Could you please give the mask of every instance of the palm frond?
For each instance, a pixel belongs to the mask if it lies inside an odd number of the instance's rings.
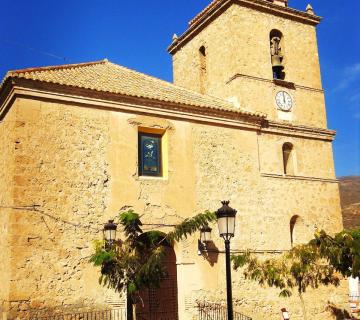
[[[192,218],[186,219],[181,223],[174,227],[173,231],[169,232],[166,236],[166,238],[171,244],[175,241],[179,241],[191,235],[197,231],[201,228],[206,226],[210,223],[216,220],[216,215],[214,212],[206,211],[203,213],[199,214]]]

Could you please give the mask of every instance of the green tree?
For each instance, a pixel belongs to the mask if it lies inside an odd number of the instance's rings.
[[[290,297],[295,289],[298,293],[303,309],[303,318],[307,320],[306,309],[303,298],[303,295],[309,287],[315,289],[322,285],[331,285],[338,286],[340,282],[340,275],[345,277],[352,276],[359,276],[360,268],[360,229],[349,231],[344,231],[332,236],[328,235],[325,231],[316,232],[315,237],[307,244],[294,247],[288,252],[279,257],[263,260],[259,259],[249,251],[241,255],[233,256],[232,259],[235,270],[242,268],[246,278],[256,281],[261,285],[266,285],[280,289],[280,296],[285,297]]]
[[[109,246],[102,241],[95,241],[95,250],[89,261],[99,267],[101,274],[99,280],[100,284],[113,289],[120,294],[127,294],[129,308],[128,317],[136,320],[136,305],[140,300],[140,291],[146,288],[158,287],[162,279],[166,276],[167,272],[163,265],[163,260],[165,256],[164,243],[171,246],[176,242],[188,237],[192,234],[216,219],[215,213],[207,211],[192,218],[186,219],[177,225],[169,232],[165,233],[155,230],[143,233],[140,215],[131,210],[119,214],[119,223],[123,228],[124,236],[124,240],[116,241],[113,245]]]

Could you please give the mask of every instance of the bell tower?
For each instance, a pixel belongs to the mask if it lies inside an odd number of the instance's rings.
[[[315,15],[313,8],[309,5],[304,12],[290,8],[287,0],[214,0],[190,22],[187,30],[179,37],[175,36],[168,50],[173,57],[174,83],[201,93],[218,97],[230,101],[237,107],[253,111],[260,111],[266,114],[271,121],[283,121],[293,124],[321,128],[327,128],[324,95],[322,88],[316,33],[316,27],[322,19]]]

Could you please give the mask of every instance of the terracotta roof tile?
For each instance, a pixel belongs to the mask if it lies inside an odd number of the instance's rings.
[[[213,8],[220,0],[214,0],[207,6],[198,14],[190,21],[189,20],[189,25],[191,25],[198,21],[198,20],[202,18],[202,16]]]
[[[207,108],[218,110],[224,110],[251,116],[262,117],[266,117],[264,114],[245,110],[235,107],[232,103],[212,96],[204,95],[198,93],[156,78],[141,73],[110,62],[105,59],[101,61],[85,63],[56,66],[25,69],[21,70],[9,71],[4,78],[3,83],[9,78],[22,78],[51,83],[75,87],[136,97],[146,98],[155,100]]]

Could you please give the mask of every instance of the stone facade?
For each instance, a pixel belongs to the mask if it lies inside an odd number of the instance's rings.
[[[132,208],[143,215],[144,222],[149,224],[176,223],[206,209],[216,210],[223,199],[229,199],[238,212],[236,236],[231,248],[263,251],[263,257],[271,255],[270,251],[280,252],[291,248],[290,219],[295,216],[301,217],[295,227],[295,241],[300,244],[312,237],[315,226],[333,233],[342,229],[338,187],[334,172],[332,148],[333,132],[326,129],[325,108],[321,85],[314,26],[283,18],[234,3],[174,54],[174,75],[176,84],[198,91],[197,54],[199,45],[206,45],[208,56],[206,92],[224,99],[236,97],[233,105],[267,113],[269,118],[226,110],[218,111],[157,99],[112,95],[108,92],[95,93],[90,87],[85,90],[31,78],[31,72],[21,79],[14,77],[3,84],[0,111],[0,179],[5,182],[0,185],[0,247],[1,288],[0,295],[1,309],[4,319],[25,318],[32,314],[44,314],[106,307],[114,297],[113,293],[100,287],[97,282],[98,271],[88,263],[92,239],[101,238],[102,223],[116,216],[121,208]],[[195,301],[199,298],[217,302],[225,298],[225,268],[223,255],[197,256],[197,235],[175,246],[177,262],[179,320],[196,319]],[[259,287],[256,283],[246,281],[239,271],[233,275],[235,309],[252,316],[254,320],[279,319],[280,309],[286,305],[295,320],[304,319],[297,295],[287,300],[279,298],[277,290]],[[292,122],[279,121],[272,94],[279,88],[272,80],[267,34],[274,27],[287,31],[286,44],[288,81],[295,83],[293,96],[296,102]],[[164,177],[154,178],[138,176],[138,132],[143,130],[165,132],[164,150]],[[343,281],[340,289],[326,288],[308,292],[304,297],[309,319],[333,319],[326,307],[330,301],[341,309],[347,308],[347,285]],[[294,175],[284,175],[282,147],[287,142],[293,145]],[[222,251],[223,244],[214,229],[214,246]],[[300,62],[305,55],[307,63]],[[225,83],[236,75],[229,85]],[[58,73],[63,75],[67,66]]]

